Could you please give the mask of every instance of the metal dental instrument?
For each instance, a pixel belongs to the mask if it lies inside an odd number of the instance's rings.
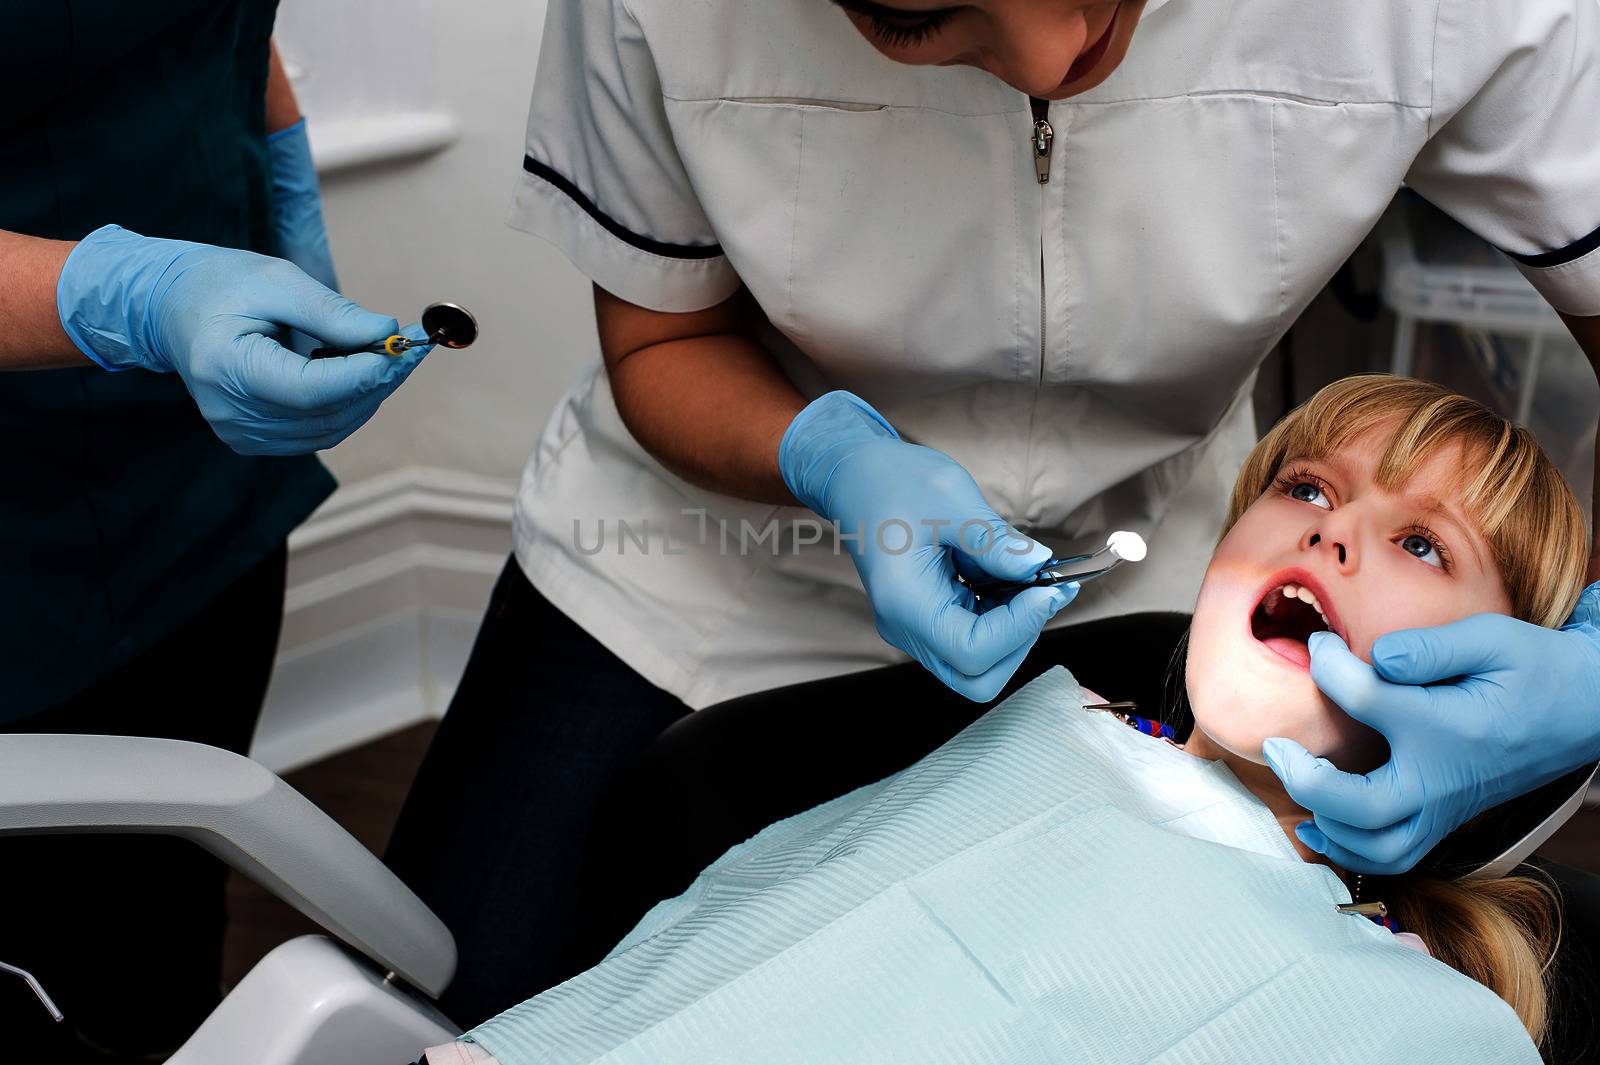
[[[36,978],[31,973],[0,961],[0,973],[7,973],[19,977],[26,983],[55,1021],[59,1023],[64,1020],[64,1016]]]
[[[366,353],[386,354],[395,357],[415,346],[437,345],[455,349],[465,348],[475,341],[478,334],[478,325],[472,313],[457,304],[441,302],[428,305],[421,314],[420,322],[427,335],[426,340],[416,340],[397,334],[365,346],[353,348],[319,347],[311,351],[307,358],[316,359]]]
[[[1048,560],[1031,579],[1019,582],[984,576],[970,578],[958,575],[959,580],[970,587],[979,598],[1015,593],[1030,587],[1050,586],[1073,582],[1081,583],[1104,575],[1125,562],[1139,562],[1147,555],[1147,544],[1137,532],[1121,530],[1110,534],[1104,547],[1090,554]]]

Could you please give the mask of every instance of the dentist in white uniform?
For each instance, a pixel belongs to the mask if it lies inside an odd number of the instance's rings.
[[[1370,229],[1403,182],[1510,255],[1595,359],[1600,351],[1600,13],[1595,0],[1120,0],[891,0],[551,0],[511,224],[556,243],[594,282],[602,357],[562,401],[529,462],[517,500],[514,581],[546,602],[677,712],[764,689],[917,659],[965,697],[996,694],[1047,623],[1070,626],[1131,611],[1190,610],[1238,463],[1256,437],[1248,398],[1257,365]],[[1393,762],[1370,777],[1347,777],[1296,748],[1274,765],[1316,817],[1318,847],[1353,868],[1395,872],[1484,805],[1600,757],[1600,647],[1587,632],[1434,631],[1369,666],[1339,646],[1319,649],[1312,672],[1331,696],[1376,727],[1417,713],[1421,682],[1468,674],[1495,692],[1472,704],[1515,724],[1468,756],[1449,704],[1429,740],[1480,768],[1462,782],[1392,735]],[[1020,577],[1051,552],[1091,547],[1117,527],[1142,531],[1151,553],[1077,595],[1035,591],[979,618],[953,576],[957,565]],[[578,721],[606,709],[560,695],[519,712]],[[476,685],[449,714],[489,718],[510,712]],[[445,915],[483,911],[471,885],[431,893]],[[841,544],[802,523],[820,517],[866,537]],[[482,641],[462,691],[498,669]],[[955,530],[977,520],[992,533],[958,545]]]

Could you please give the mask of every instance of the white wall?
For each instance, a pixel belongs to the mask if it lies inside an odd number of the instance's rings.
[[[326,218],[343,288],[356,301],[411,322],[426,303],[447,298],[470,308],[480,320],[481,340],[466,352],[435,351],[365,429],[324,456],[341,480],[350,484],[400,466],[419,464],[514,480],[556,398],[595,349],[588,283],[551,246],[503,225],[523,154],[525,118],[545,8],[538,0],[476,0],[468,5],[440,0],[283,0],[278,21],[278,43],[292,69],[316,148],[335,147],[323,134],[379,127],[397,113],[441,114],[455,120],[458,139],[435,154],[323,175]]]
[[[480,340],[466,351],[434,351],[366,427],[324,456],[342,487],[291,539],[289,591],[279,658],[253,753],[273,768],[286,769],[445,711],[491,587],[510,545],[510,500],[520,470],[560,393],[597,351],[588,282],[549,245],[503,225],[523,155],[525,117],[544,14],[541,0],[339,0],[282,0],[275,37],[306,115],[322,175],[326,220],[343,289],[359,303],[409,322],[430,302],[444,298],[471,308],[481,324]]]

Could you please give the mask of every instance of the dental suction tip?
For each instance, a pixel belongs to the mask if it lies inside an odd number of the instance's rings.
[[[1130,562],[1141,562],[1147,556],[1147,546],[1144,540],[1138,533],[1127,530],[1120,530],[1111,533],[1107,540],[1107,547],[1120,559]]]

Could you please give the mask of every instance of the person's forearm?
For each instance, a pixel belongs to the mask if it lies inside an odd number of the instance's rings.
[[[1578,317],[1562,314],[1562,319],[1600,377],[1600,317]],[[1587,577],[1590,583],[1600,580],[1600,519],[1600,481],[1600,435],[1596,437],[1596,459],[1592,483],[1591,508],[1591,547]]]
[[[596,310],[613,396],[625,424],[643,447],[675,473],[694,484],[740,498],[793,505],[795,501],[779,471],[777,459],[779,440],[806,402],[748,330],[748,315],[740,308],[741,295],[709,311],[683,315],[663,315],[630,305],[595,287]]]
[[[63,264],[74,246],[72,242],[47,240],[0,230],[0,324],[0,371],[80,367],[91,364],[67,336],[61,324],[56,302],[57,286]]]
[[[299,121],[302,117],[290,83],[273,42],[270,51],[266,92],[266,132],[270,134],[287,128]]]

